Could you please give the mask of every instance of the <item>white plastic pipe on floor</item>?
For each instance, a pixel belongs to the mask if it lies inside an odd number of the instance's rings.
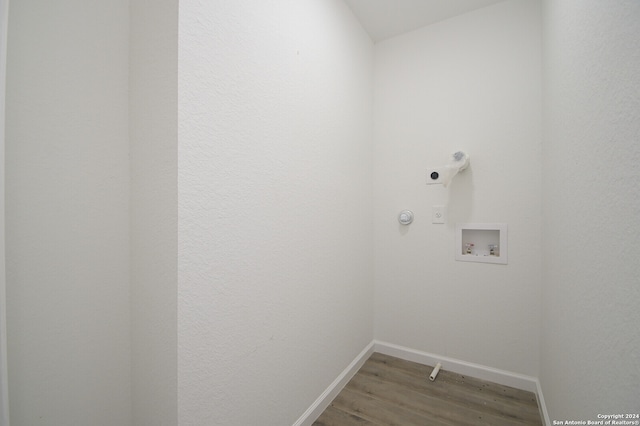
[[[430,381],[434,381],[435,380],[438,373],[441,368],[441,363],[437,363],[435,367],[429,377]]]

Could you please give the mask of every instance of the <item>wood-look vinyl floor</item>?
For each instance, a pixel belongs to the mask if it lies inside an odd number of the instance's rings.
[[[529,392],[441,370],[433,383],[428,379],[433,367],[420,364],[380,354],[375,352],[316,421],[313,426],[386,425],[409,426],[413,425],[428,426],[493,426],[542,425],[535,395]]]

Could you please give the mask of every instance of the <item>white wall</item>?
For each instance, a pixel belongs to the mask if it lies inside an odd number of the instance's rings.
[[[543,318],[540,380],[551,419],[596,420],[597,414],[638,413],[640,389],[640,312],[638,308],[640,265],[635,249],[640,236],[640,113],[640,48],[640,3],[633,1],[554,0],[544,2],[544,33],[545,133],[543,147],[543,246],[549,248],[543,255]]]
[[[4,173],[0,173],[0,425],[5,426],[9,426],[8,383],[7,356],[6,300],[5,246],[5,178]],[[0,0],[0,164],[4,171],[5,133],[5,100],[6,66],[6,56],[8,21],[8,0]]]
[[[124,0],[109,1],[87,0],[45,1],[25,0],[11,3],[8,40],[6,112],[6,182],[7,310],[11,423],[16,425],[131,425],[129,295],[129,263],[128,56],[128,2]]]
[[[371,96],[372,44],[342,1],[326,0],[263,2],[231,0],[214,2],[180,2],[179,45],[179,206],[178,395],[180,424],[252,424],[275,425],[292,424],[372,339]]]
[[[131,282],[133,413],[133,424],[176,426],[177,422],[177,149],[178,92],[177,87],[178,8],[176,0],[130,0],[130,85],[131,215]]]
[[[456,17],[376,44],[374,181],[375,195],[375,337],[380,340],[420,350],[528,375],[537,375],[540,310],[540,115],[541,89],[540,14],[538,1],[512,0]],[[508,223],[509,265],[500,265],[454,261],[455,224],[467,222]],[[471,168],[457,176],[448,188],[426,185],[426,167],[446,163],[450,155],[460,148],[471,154]],[[446,205],[448,209],[447,224],[431,224],[432,205]],[[406,228],[397,223],[397,214],[405,208],[415,213],[415,222]]]
[[[631,249],[637,240],[640,208],[639,171],[638,41],[640,10],[636,1],[545,1],[545,139],[540,157],[540,16],[536,0],[510,0],[377,44],[374,154],[370,146],[372,45],[341,1],[258,3],[249,0],[180,5],[181,32],[178,36],[176,2],[98,1],[31,2],[12,2],[8,52],[6,159],[7,287],[11,407],[13,424],[291,424],[371,339],[374,303],[371,282],[375,280],[375,338],[395,344],[536,376],[540,346],[540,379],[552,419],[595,418],[597,413],[634,411],[640,389],[637,279],[640,269]],[[455,222],[505,222],[509,224],[509,266],[454,262],[453,231]],[[426,166],[440,163],[459,147],[472,153],[472,166],[447,189],[424,185]],[[448,205],[447,225],[430,224],[431,205]],[[409,229],[397,225],[396,214],[407,207],[417,214]],[[538,338],[542,270],[542,336]]]

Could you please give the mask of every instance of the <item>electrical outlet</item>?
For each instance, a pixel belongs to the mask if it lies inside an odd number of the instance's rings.
[[[444,224],[446,219],[446,210],[445,206],[433,206],[432,209],[432,223],[435,224]]]

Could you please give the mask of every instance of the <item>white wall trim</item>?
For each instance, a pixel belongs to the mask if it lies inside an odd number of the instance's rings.
[[[549,416],[543,395],[541,385],[538,378],[536,381],[537,390],[536,391],[536,395],[539,408],[541,417],[543,420],[545,425],[549,426],[552,424]]]
[[[315,401],[292,426],[310,426],[330,404],[333,400],[346,385],[362,366],[365,362],[374,352],[374,341],[372,341],[349,365]]]
[[[385,342],[374,341],[374,352],[378,352],[387,355],[393,356],[410,361],[432,366],[439,362],[442,364],[442,369],[484,380],[533,392],[537,391],[536,381],[538,380],[534,377],[473,363],[435,354],[420,351],[397,345]]]

